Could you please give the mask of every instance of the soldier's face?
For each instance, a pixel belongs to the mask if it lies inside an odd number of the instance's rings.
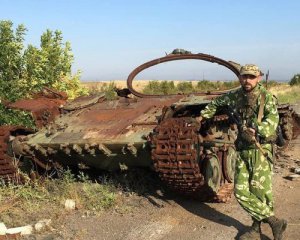
[[[257,77],[253,75],[247,74],[240,76],[240,83],[244,90],[248,92],[252,91],[256,86],[261,79],[261,76],[257,76]]]

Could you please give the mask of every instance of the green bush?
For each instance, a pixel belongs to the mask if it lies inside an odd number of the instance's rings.
[[[30,94],[41,91],[44,86],[53,88],[67,92],[68,96],[72,98],[76,97],[82,94],[86,94],[87,90],[82,87],[79,80],[80,72],[77,72],[73,77],[71,69],[74,58],[71,50],[71,46],[69,42],[63,42],[62,32],[57,30],[53,32],[49,29],[41,35],[41,43],[39,48],[29,44],[27,48],[24,48],[24,38],[27,30],[23,25],[19,25],[14,32],[13,27],[12,21],[0,21],[0,98],[11,101],[15,101],[21,98],[30,97]]]
[[[62,32],[57,30],[53,32],[49,29],[41,35],[41,43],[39,48],[31,45],[25,48],[24,43],[25,34],[27,30],[24,25],[20,25],[14,30],[12,21],[0,21],[0,100],[15,101],[22,98],[28,98],[34,93],[41,91],[44,87],[48,87],[56,89],[60,91],[65,91],[70,99],[74,98],[78,96],[87,94],[87,90],[80,83],[80,71],[72,76],[71,69],[74,58],[71,50],[71,46],[69,42],[63,42]],[[23,125],[24,121],[30,124],[26,114],[12,110],[8,110],[1,105],[0,110],[1,115],[0,120],[0,124],[16,124]]]
[[[215,84],[213,82],[206,80],[201,80],[203,81],[199,81],[197,84],[197,90],[200,91],[207,91],[215,89]]]
[[[175,86],[174,82],[172,81],[150,81],[143,90],[144,93],[149,94],[159,94],[164,95],[178,93],[178,86]],[[182,88],[184,88],[183,86]]]
[[[158,81],[149,81],[148,86],[147,84],[143,91],[144,93],[149,94],[161,94],[163,93],[161,89],[160,88],[160,82]]]
[[[292,79],[291,79],[289,83],[291,86],[296,85],[300,85],[300,74],[299,73],[295,75],[294,75]]]
[[[176,89],[175,85],[173,81],[163,81],[160,83],[160,87],[162,94],[167,95],[165,94],[170,94],[175,93]]]
[[[101,86],[100,92],[103,92],[105,94],[105,98],[108,100],[112,100],[117,99],[117,93],[115,92],[116,86],[114,82],[110,82],[109,84],[105,83]]]
[[[22,185],[6,184],[0,180],[0,222],[4,222],[11,226],[18,226],[28,224],[28,222],[35,222],[44,218],[49,218],[56,219],[67,213],[63,206],[67,199],[74,199],[77,207],[85,212],[88,211],[93,211],[94,214],[100,213],[102,210],[110,208],[116,205],[118,196],[116,193],[118,189],[112,184],[102,184],[89,180],[87,176],[80,172],[78,176],[68,170],[60,171],[60,178],[53,179],[49,178],[39,181],[28,181]]]
[[[186,82],[184,81],[177,84],[177,86],[178,92],[183,93],[189,93],[194,92],[194,88],[192,84],[192,82]]]
[[[194,92],[213,91],[229,89],[239,86],[239,81],[232,81],[224,82],[220,81],[214,82],[206,80],[202,80],[197,82],[196,86],[195,87],[191,81],[185,81],[179,82],[176,86],[173,81],[150,81],[143,90],[144,93],[149,94],[158,94],[162,95],[171,94],[182,93],[186,94]]]
[[[19,125],[30,128],[34,129],[35,127],[34,121],[31,114],[29,112],[12,109],[8,109],[0,103],[0,125]]]
[[[278,82],[273,80],[269,80],[267,83],[264,79],[262,82],[261,80],[261,83],[263,86],[268,88],[273,87],[279,86],[281,84]]]

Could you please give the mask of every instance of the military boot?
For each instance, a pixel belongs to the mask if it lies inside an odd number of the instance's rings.
[[[253,223],[250,229],[238,238],[240,239],[238,240],[260,240],[261,238],[261,230],[260,225],[261,227],[261,222],[254,219],[253,218]]]
[[[276,217],[274,215],[263,220],[265,222],[269,224],[272,230],[273,236],[274,236],[274,240],[281,240],[283,235],[283,233],[286,229],[287,225],[287,221],[283,219],[279,219]]]

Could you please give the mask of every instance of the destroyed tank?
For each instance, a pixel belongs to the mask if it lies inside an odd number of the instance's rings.
[[[133,89],[133,81],[137,74],[150,67],[165,62],[190,59],[216,63],[230,70],[239,78],[239,65],[207,54],[195,54],[180,51],[180,54],[173,53],[157,59],[144,63],[131,72],[127,80],[127,89],[117,90],[118,100],[107,100],[103,93],[79,98],[67,103],[65,94],[48,89],[34,98],[7,104],[9,108],[30,111],[38,129],[35,131],[18,126],[0,126],[0,177],[5,180],[12,180],[16,182],[24,182],[24,175],[21,170],[28,166],[41,168],[48,171],[54,169],[65,167],[92,168],[112,171],[132,167],[148,167],[156,171],[164,184],[180,194],[203,200],[225,201],[231,196],[236,154],[234,143],[237,133],[237,127],[230,120],[228,115],[224,109],[219,109],[213,119],[205,121],[200,127],[195,123],[195,119],[203,108],[214,98],[228,91],[213,91],[188,94],[176,94],[164,96],[143,94]],[[298,123],[300,118],[289,105],[279,105],[280,125],[283,134],[282,139],[286,144],[299,133]]]

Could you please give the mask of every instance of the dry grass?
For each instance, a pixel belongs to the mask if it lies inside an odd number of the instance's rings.
[[[300,86],[291,86],[288,84],[281,84],[270,88],[270,90],[278,99],[279,103],[295,103],[299,101],[300,101]]]
[[[117,88],[126,88],[127,86],[127,81],[125,80],[116,80],[112,81],[108,81],[90,82],[82,82],[83,85],[88,88],[92,90],[99,90],[104,86],[106,86],[113,82]],[[150,81],[154,81],[152,80],[134,80],[133,83],[134,90],[141,91],[148,85]],[[175,86],[182,81],[178,80],[171,80],[174,82]],[[199,81],[188,81],[193,83],[191,84],[194,86],[196,86]],[[161,82],[164,80],[159,80],[156,82]]]
[[[20,226],[33,223],[45,218],[57,219],[58,217],[63,215],[67,212],[64,208],[64,204],[67,199],[73,199],[76,203],[77,209],[85,211],[93,211],[96,213],[101,212],[102,210],[110,208],[115,205],[117,201],[116,188],[113,184],[108,183],[102,184],[89,180],[87,176],[82,173],[80,173],[77,177],[68,170],[63,173],[62,178],[56,179],[46,179],[43,181],[33,182],[29,182],[23,185],[6,184],[0,181],[0,222],[4,222],[7,226],[11,227]]]
[[[298,101],[300,101],[300,86],[291,86],[288,84],[278,83],[277,85],[277,83],[273,85],[272,84],[269,90],[276,96],[277,96],[279,103],[294,103]],[[98,92],[106,87],[112,82],[113,82],[116,87],[119,88],[126,88],[128,83],[124,80],[116,80],[114,81],[90,82],[83,82],[83,85],[87,87],[92,91],[98,91]],[[150,80],[134,80],[133,85],[134,89],[140,92],[142,92],[148,84],[149,84]],[[193,86],[196,87],[199,81],[191,81]],[[178,80],[174,80],[176,81],[173,81],[176,87],[178,83],[182,83],[182,81]],[[161,82],[164,80],[160,80],[156,82]]]

